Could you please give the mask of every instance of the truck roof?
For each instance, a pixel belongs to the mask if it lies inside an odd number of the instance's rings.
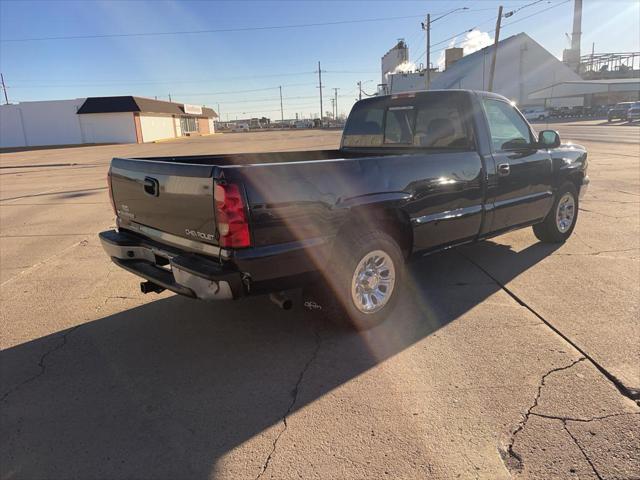
[[[388,98],[392,99],[407,98],[413,97],[418,98],[429,95],[440,93],[460,92],[479,95],[486,97],[491,97],[509,101],[509,99],[496,93],[487,91],[466,89],[433,89],[435,90],[419,91],[413,91],[389,94],[385,95],[378,95],[361,100],[356,103],[371,101],[377,99]]]

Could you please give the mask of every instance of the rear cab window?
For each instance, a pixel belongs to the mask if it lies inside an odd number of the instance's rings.
[[[413,141],[414,121],[414,106],[401,106],[399,107],[389,107],[386,112],[384,135],[384,143],[389,144],[412,145]]]
[[[366,100],[355,105],[350,115],[343,134],[343,147],[370,147],[450,150],[474,150],[473,129],[471,125],[471,106],[464,103],[464,94],[457,92],[435,92],[431,95],[410,95],[400,98],[384,97]]]

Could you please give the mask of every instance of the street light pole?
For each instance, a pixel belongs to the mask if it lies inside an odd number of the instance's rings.
[[[283,115],[283,108],[282,91],[282,86],[279,86],[280,99],[281,115],[281,122],[283,123],[284,118]]]
[[[319,83],[320,103],[320,126],[322,126],[323,112],[323,105],[322,88],[321,69],[321,65],[319,60],[318,62],[318,69]]]

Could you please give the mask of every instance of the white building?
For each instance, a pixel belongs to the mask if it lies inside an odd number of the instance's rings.
[[[0,147],[17,147],[106,143],[141,143],[193,134],[208,134],[214,132],[214,119],[218,116],[212,109],[204,107],[130,96],[118,96],[116,97],[94,97],[69,100],[25,102],[0,106]]]
[[[578,75],[524,32],[499,41],[494,80],[493,91],[515,101],[520,105],[535,105],[544,104],[543,100],[530,98],[528,94],[556,83],[582,80]],[[488,90],[490,70],[494,46],[492,45],[458,59],[438,77],[431,81],[431,89],[463,89]]]
[[[383,84],[387,83],[387,74],[394,72],[398,66],[409,61],[409,50],[404,40],[399,40],[397,44],[384,55],[381,59],[381,83]]]
[[[556,83],[530,93],[528,98],[532,101],[543,101],[546,106],[558,106],[564,103],[574,105],[578,104],[587,107],[596,107],[604,105],[611,105],[619,102],[640,100],[640,78],[623,78],[617,79],[585,80]]]

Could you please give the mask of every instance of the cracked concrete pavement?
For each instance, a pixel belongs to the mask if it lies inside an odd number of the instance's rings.
[[[211,305],[166,294],[144,296],[138,292],[138,279],[112,266],[102,253],[95,234],[113,224],[104,179],[110,156],[322,148],[337,145],[338,133],[313,131],[234,134],[152,145],[118,145],[2,154],[0,178],[1,385],[0,394],[0,479],[229,478],[570,478],[621,479],[640,478],[640,409],[637,394],[640,384],[639,270],[640,254],[640,128],[625,127],[625,143],[604,143],[608,129],[588,123],[555,126],[566,139],[574,135],[589,148],[592,185],[582,204],[576,234],[559,249],[539,244],[528,229],[482,243],[424,258],[410,268],[411,287],[390,322],[362,334],[335,329],[298,308],[284,313],[263,298]],[[595,142],[582,140],[593,133]]]

